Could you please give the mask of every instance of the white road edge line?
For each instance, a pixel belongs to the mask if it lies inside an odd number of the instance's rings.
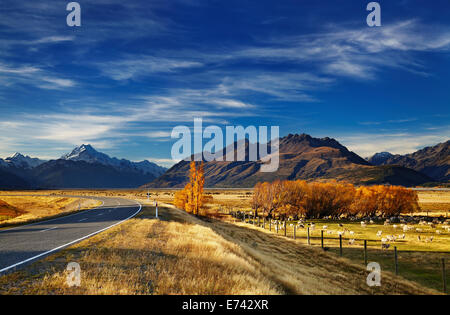
[[[95,232],[63,245],[59,246],[55,248],[40,254],[17,263],[10,266],[4,268],[0,270],[0,274],[1,273],[20,265],[31,261],[35,259],[56,251],[65,247],[73,244],[90,237],[104,231],[124,222],[130,219],[136,215],[141,211],[142,207],[142,206],[138,201],[137,203],[139,206],[139,210],[127,218],[112,225]]]
[[[25,227],[41,224],[64,218],[66,218],[77,215],[89,212],[93,210],[99,209],[99,208],[103,207],[104,203],[104,201],[101,202],[103,203],[99,206],[88,210],[80,211],[77,212],[66,216],[61,216],[56,218],[43,221],[39,221],[34,223],[23,225],[22,225],[15,227],[2,230],[0,230],[0,233],[5,232],[12,230],[19,229]]]
[[[87,218],[83,218],[85,219],[81,219],[77,222],[81,222],[87,220]]]
[[[43,232],[55,229],[58,227],[56,226],[54,227],[43,230],[37,232]]]

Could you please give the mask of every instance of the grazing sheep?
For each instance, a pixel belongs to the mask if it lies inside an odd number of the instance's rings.
[[[374,221],[372,219],[368,222],[371,224],[374,224]]]
[[[421,238],[419,234],[417,237],[418,242],[419,241],[421,241]]]
[[[385,243],[389,240],[386,238],[382,238],[381,241],[383,243]]]
[[[355,239],[350,239],[348,243],[349,245],[353,245],[355,243]]]
[[[327,234],[333,234],[333,231],[329,230],[328,229]]]
[[[394,224],[393,227],[395,230],[398,226]]]
[[[434,231],[437,233],[435,234],[441,234],[441,231],[439,230]]]
[[[401,239],[405,239],[405,234],[401,234],[403,235],[399,235],[398,238]]]
[[[350,236],[351,235],[354,235],[354,231],[349,231]]]
[[[343,227],[343,224],[341,223],[339,223],[339,227]]]
[[[327,230],[328,226],[326,225],[325,224],[322,228],[323,230]]]
[[[338,235],[342,235],[342,237],[345,233],[345,231],[338,231],[337,233]]]
[[[420,232],[419,233],[423,231],[422,229],[418,228],[416,228],[416,232]]]
[[[387,244],[383,243],[381,244],[382,246],[382,250],[387,249],[389,249],[390,245],[391,244]]]
[[[382,231],[380,231],[382,230],[378,231],[376,235],[379,237],[382,235]]]

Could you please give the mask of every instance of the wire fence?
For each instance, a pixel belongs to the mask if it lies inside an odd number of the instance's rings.
[[[292,221],[280,220],[276,220],[254,215],[240,211],[230,211],[229,213],[235,220],[261,228],[280,236],[293,239],[311,246],[320,246],[324,251],[328,251],[340,256],[362,263],[366,266],[369,262],[374,261],[380,264],[384,270],[388,270],[409,280],[415,281],[427,286],[448,294],[447,285],[449,282],[449,274],[446,269],[450,257],[450,253],[414,251],[407,250],[401,252],[395,245],[378,240],[357,238],[356,236],[344,237],[341,233],[335,237],[328,234],[330,231],[316,228],[313,224],[305,221],[300,224]]]

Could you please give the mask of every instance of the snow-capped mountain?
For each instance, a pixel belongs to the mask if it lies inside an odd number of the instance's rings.
[[[104,165],[111,166],[117,169],[122,170],[127,170],[132,169],[140,171],[146,174],[151,174],[157,177],[163,174],[167,169],[154,163],[150,162],[146,160],[139,162],[134,162],[124,159],[118,159],[114,157],[112,158],[105,154],[97,151],[91,145],[87,144],[88,145],[83,144],[83,145],[77,147],[69,153],[62,156],[60,159],[64,160],[79,161],[83,161],[89,163],[98,163]]]
[[[0,165],[8,167],[9,166],[13,166],[18,168],[22,168],[29,169],[36,167],[46,162],[45,160],[41,160],[37,158],[32,158],[29,156],[25,156],[19,153],[15,153],[12,157],[9,157],[4,160],[0,161]]]

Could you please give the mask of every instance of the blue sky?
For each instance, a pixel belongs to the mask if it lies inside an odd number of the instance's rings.
[[[82,27],[67,27],[66,22],[66,1],[32,1],[0,0],[0,156],[5,157],[17,151],[44,158],[56,158],[82,143],[88,143],[108,154],[133,160],[148,159],[164,165],[170,164],[170,148],[175,141],[169,137],[172,127],[179,125],[192,126],[194,117],[202,117],[205,124],[224,125],[279,125],[281,135],[304,132],[316,137],[333,137],[363,157],[384,150],[396,153],[406,153],[450,139],[450,90],[450,25],[448,0],[422,1],[379,1],[382,12],[382,27],[369,28],[366,23],[366,1],[285,1],[281,1],[122,0],[79,1],[82,12]]]

